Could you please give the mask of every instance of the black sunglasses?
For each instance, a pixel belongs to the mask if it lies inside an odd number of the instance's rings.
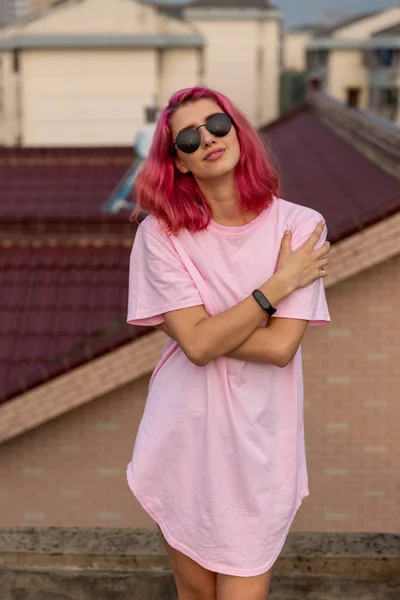
[[[233,122],[232,118],[227,113],[216,113],[207,118],[206,123],[196,128],[187,128],[180,131],[175,141],[174,145],[178,147],[183,153],[193,153],[198,150],[201,144],[201,136],[198,130],[202,127],[205,127],[211,134],[217,137],[225,137],[231,130]]]

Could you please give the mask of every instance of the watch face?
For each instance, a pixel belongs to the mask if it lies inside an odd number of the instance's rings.
[[[262,293],[260,290],[255,290],[253,293],[254,296],[259,303],[262,308],[266,311],[269,316],[272,316],[276,311],[276,309],[271,305],[267,299]]]
[[[268,301],[262,293],[258,290],[257,289],[254,293],[255,296],[257,300],[263,309],[266,310],[268,309],[270,305]]]

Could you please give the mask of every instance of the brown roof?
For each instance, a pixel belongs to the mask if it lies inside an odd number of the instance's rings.
[[[2,246],[1,251],[0,283],[1,287],[0,304],[1,325],[0,336],[0,403],[15,396],[152,331],[152,329],[135,327],[126,324],[127,289],[130,246],[42,247]]]
[[[55,219],[59,221],[98,218],[102,216],[101,207],[134,160],[133,149],[124,148],[0,148],[0,222],[6,220],[28,219],[38,221]]]
[[[0,283],[2,291],[0,298],[0,379],[3,383],[0,402],[7,400],[134,339],[151,332],[153,328],[135,328],[126,324],[126,312],[129,256],[131,243],[118,243],[118,237],[114,244],[101,242],[94,245],[40,244],[20,246],[12,242],[3,242],[1,249]],[[284,198],[314,208],[323,214],[327,221],[331,241],[337,241],[400,210],[399,181],[372,163],[320,122],[310,107],[301,107],[261,130],[279,160]],[[29,219],[39,219],[44,229],[69,222],[80,223],[86,232],[88,222],[92,223],[100,241],[103,228],[95,228],[100,207],[132,161],[131,149],[79,149],[59,150],[0,149],[0,175],[5,177],[6,185],[0,192],[0,228],[7,221],[21,219],[29,242]],[[116,225],[123,232],[128,218],[126,213]]]
[[[135,228],[128,220],[129,211],[110,215],[102,213],[102,207],[134,159],[132,148],[0,148],[0,228],[2,235],[0,262],[0,316],[2,324],[0,331],[0,403],[149,332],[153,329],[132,327],[126,324],[126,312],[129,254]]]
[[[338,241],[395,213],[400,210],[400,181],[376,165],[321,123],[311,108],[307,106],[295,110],[264,128],[262,133],[275,155],[279,164],[282,186],[282,196],[288,200],[298,204],[311,207],[322,213],[326,220],[331,241]]]

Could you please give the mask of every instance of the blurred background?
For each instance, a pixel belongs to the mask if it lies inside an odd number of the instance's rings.
[[[223,92],[242,108],[278,158],[284,199],[314,208],[325,216],[333,246],[331,271],[326,283],[332,326],[309,331],[303,345],[305,377],[305,433],[311,496],[305,500],[292,529],[304,532],[400,532],[399,362],[400,238],[400,5],[370,0],[278,0],[272,5],[266,0],[63,0],[0,0],[0,522],[8,526],[156,527],[129,492],[125,476],[146,396],[148,381],[166,340],[160,332],[126,325],[128,261],[137,225],[128,221],[136,174],[146,158],[159,111],[177,89],[203,83]]]

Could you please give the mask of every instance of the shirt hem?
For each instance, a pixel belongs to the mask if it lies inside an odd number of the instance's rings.
[[[280,540],[273,558],[268,561],[261,566],[251,569],[243,569],[215,564],[206,561],[195,552],[174,538],[169,532],[168,528],[156,512],[138,490],[133,481],[130,463],[127,468],[127,478],[128,484],[132,492],[144,509],[159,526],[166,540],[170,546],[183,553],[203,567],[213,572],[226,575],[246,577],[257,576],[267,572],[272,568],[279,556],[285,543],[288,534],[297,512],[301,505],[304,498],[310,495],[308,488],[302,492],[289,519],[287,526]]]
[[[133,325],[140,325],[142,321],[150,319],[155,318],[161,317],[162,321],[164,321],[162,315],[167,312],[203,305],[203,301],[198,297],[195,298],[184,300],[175,303],[171,303],[151,310],[143,313],[139,313],[134,316],[133,317],[130,313],[127,318],[127,323]]]

